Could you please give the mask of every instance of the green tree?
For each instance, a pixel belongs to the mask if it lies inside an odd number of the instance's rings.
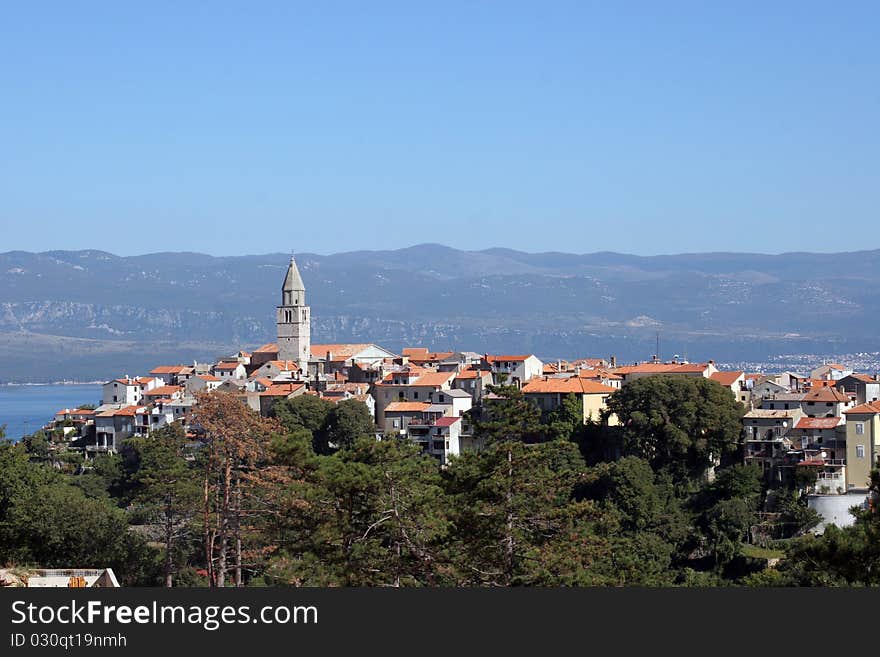
[[[192,520],[199,507],[201,489],[198,475],[187,459],[185,434],[179,424],[171,424],[156,431],[146,438],[138,438],[130,441],[130,446],[138,452],[140,466],[134,476],[135,494],[134,501],[158,518],[162,528],[164,548],[163,581],[166,587],[172,587],[174,573],[180,561],[182,550],[193,537]]]
[[[541,411],[536,405],[526,400],[524,395],[519,388],[509,385],[491,385],[486,387],[489,394],[484,398],[482,406],[472,412],[475,438],[487,445],[507,441],[539,442],[545,433],[541,423]]]
[[[326,433],[326,424],[328,415],[334,407],[333,403],[314,395],[301,395],[293,398],[282,400],[273,406],[271,414],[290,432],[299,432],[308,431],[313,442],[313,447],[316,453],[325,454],[329,452],[328,441]]]
[[[608,523],[592,501],[574,499],[573,492],[586,468],[574,444],[561,441],[527,444],[518,440],[502,440],[491,443],[484,451],[466,454],[452,462],[447,472],[447,493],[452,496],[451,503],[454,539],[449,549],[457,561],[458,583],[466,585],[566,585],[607,583],[612,578],[608,568],[609,542],[605,537],[614,531],[614,523]]]
[[[327,443],[339,449],[351,447],[359,440],[363,438],[375,438],[375,424],[366,405],[360,401],[353,398],[336,403],[328,413],[325,420],[323,430]]]
[[[583,401],[574,394],[568,394],[562,400],[560,406],[547,414],[543,421],[545,425],[548,438],[552,440],[570,440],[578,442],[584,430]]]
[[[621,424],[620,437],[622,451],[648,460],[655,470],[668,468],[678,482],[705,477],[710,469],[736,453],[741,432],[741,420],[744,410],[729,390],[710,379],[668,376],[652,376],[635,380],[609,397],[608,409],[617,416]]]
[[[65,477],[42,465],[29,462],[24,450],[4,444],[0,449],[0,562],[38,565],[42,567],[112,567],[125,584],[152,583],[155,576],[155,551],[148,548],[143,539],[129,532],[124,513],[105,499],[87,497],[80,488],[71,485]]]

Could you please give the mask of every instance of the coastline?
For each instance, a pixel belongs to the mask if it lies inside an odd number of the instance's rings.
[[[60,381],[44,382],[35,383],[33,382],[12,382],[0,383],[0,388],[5,387],[29,387],[44,386],[67,385],[102,385],[107,382],[98,380],[94,381],[78,381],[58,380]]]

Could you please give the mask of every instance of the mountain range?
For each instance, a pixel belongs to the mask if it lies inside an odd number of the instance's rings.
[[[662,356],[681,355],[692,359],[759,360],[773,354],[880,350],[876,327],[880,318],[880,250],[839,253],[786,253],[778,255],[723,253],[641,256],[609,252],[585,254],[529,253],[499,248],[467,252],[431,243],[398,250],[345,252],[332,255],[296,254],[312,311],[312,335],[315,342],[374,342],[395,351],[405,346],[427,346],[436,350],[466,349],[481,352],[534,353],[543,358],[616,355],[621,362],[654,355],[659,335]],[[123,257],[97,250],[0,253],[0,381],[98,380],[117,375],[143,373],[157,364],[209,359],[274,340],[274,312],[289,255],[281,253],[220,257],[182,251]],[[138,247],[149,248],[148,235]]]

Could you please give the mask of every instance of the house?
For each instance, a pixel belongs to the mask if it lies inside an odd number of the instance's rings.
[[[794,449],[802,452],[802,459],[795,464],[797,468],[810,468],[815,470],[817,477],[811,492],[826,494],[842,494],[846,492],[846,423],[844,417],[801,417],[789,433]]]
[[[750,397],[750,393],[746,381],[744,372],[740,371],[717,371],[710,375],[710,379],[731,390],[736,400],[744,405],[748,405]]]
[[[154,389],[144,394],[143,399],[145,403],[153,403],[159,400],[180,400],[184,395],[184,389],[182,386],[170,385],[166,385]]]
[[[618,389],[622,387],[622,377],[603,368],[590,369],[582,368],[577,371],[577,376],[581,378],[594,381],[606,386]]]
[[[91,409],[61,409],[54,416],[56,422],[63,422],[68,420],[76,422],[84,422],[94,419],[95,411]]]
[[[443,411],[444,415],[448,415],[456,417],[461,417],[473,407],[473,400],[470,394],[465,391],[452,388],[437,390],[429,393],[429,400],[432,406],[449,406],[450,408]]]
[[[526,399],[534,403],[545,413],[552,412],[561,406],[565,398],[569,395],[573,395],[579,400],[582,411],[582,421],[585,423],[592,420],[599,420],[607,407],[607,399],[618,389],[578,376],[566,378],[545,377],[531,379],[523,386],[522,391]]]
[[[462,390],[470,394],[475,403],[480,403],[487,386],[492,384],[493,378],[491,370],[482,370],[477,367],[462,370],[455,375],[451,386],[452,388]]]
[[[439,372],[412,367],[408,367],[400,371],[390,373],[381,381],[374,385],[373,395],[376,402],[376,419],[379,427],[385,427],[384,409],[392,402],[399,401],[425,402],[430,400],[430,393],[441,390],[447,390],[451,388],[451,382],[456,377],[456,372]]]
[[[846,482],[848,491],[862,491],[868,489],[870,481],[870,470],[880,467],[880,402],[868,402],[843,411],[846,421]]]
[[[705,363],[681,363],[674,361],[669,363],[655,362],[644,363],[630,366],[622,366],[611,369],[612,373],[622,377],[622,385],[626,385],[632,381],[643,377],[660,375],[669,376],[700,377],[708,378],[717,371],[713,361]]]
[[[424,424],[411,423],[408,427],[407,434],[410,440],[419,445],[424,453],[436,458],[441,466],[446,466],[450,457],[461,453],[460,439],[462,434],[463,421],[461,417],[449,416],[440,416]]]
[[[210,392],[216,390],[222,383],[221,379],[210,374],[201,374],[194,376],[187,380],[184,386],[185,394],[192,396],[199,392]]]
[[[268,343],[258,348],[251,353],[250,361],[247,367],[249,374],[255,371],[262,365],[271,360],[277,360],[279,351],[277,343]]]
[[[852,369],[838,363],[826,363],[810,371],[810,379],[839,380],[854,373]]]
[[[854,373],[840,379],[836,382],[836,387],[855,399],[856,404],[864,404],[868,402],[876,401],[880,400],[880,383],[877,379],[866,374]]]
[[[130,405],[119,408],[102,406],[95,410],[95,445],[87,444],[85,448],[86,452],[115,452],[120,442],[134,435],[135,429],[135,415],[142,406]]]
[[[130,405],[139,403],[143,395],[143,385],[139,379],[126,377],[107,382],[103,385],[102,394],[102,404],[113,404]]]
[[[178,377],[188,369],[182,365],[176,365],[174,366],[159,366],[150,371],[150,375],[161,380],[164,385],[178,385]]]
[[[55,588],[120,588],[119,583],[112,568],[84,569],[19,569],[14,570],[0,569],[0,587]]]
[[[804,395],[801,404],[803,410],[805,414],[811,417],[840,417],[844,410],[855,406],[854,402],[847,394],[840,391],[835,388],[826,387],[816,389],[812,389]]]
[[[419,402],[395,401],[386,405],[383,411],[383,421],[378,425],[387,436],[394,435],[405,434],[408,428],[411,423],[418,424],[426,422],[424,415],[431,404],[425,401]]]
[[[486,354],[483,358],[480,368],[487,369],[492,372],[494,385],[498,385],[502,383],[519,387],[532,378],[542,376],[543,372],[543,363],[535,355],[492,355]]]
[[[340,372],[347,375],[347,369],[355,365],[363,369],[373,367],[381,363],[386,359],[393,359],[397,356],[390,351],[371,343],[336,343],[332,344],[311,344],[310,376],[314,373],[331,373]]]
[[[755,400],[759,403],[762,398],[791,392],[790,388],[777,382],[775,378],[771,376],[761,375],[752,375],[746,377],[746,383],[752,382],[750,394],[750,400]]]
[[[800,392],[785,392],[773,394],[757,399],[758,407],[765,410],[787,410],[797,408],[802,408],[802,404],[806,393]]]
[[[255,378],[275,380],[293,380],[299,378],[300,368],[296,361],[290,360],[283,361],[279,360],[270,360],[251,373],[251,378]]]
[[[743,416],[744,450],[744,463],[758,465],[768,479],[781,483],[789,480],[793,475],[794,460],[789,456],[793,444],[789,434],[804,414],[799,406],[788,410],[770,409],[752,409]]]
[[[272,409],[277,402],[282,400],[299,396],[306,393],[306,384],[299,382],[286,382],[284,383],[275,383],[263,392],[259,393],[260,410],[260,414],[267,418],[270,414]]]
[[[246,366],[236,360],[234,361],[222,361],[218,363],[213,367],[212,374],[222,381],[231,379],[242,380],[247,379],[247,371]]]

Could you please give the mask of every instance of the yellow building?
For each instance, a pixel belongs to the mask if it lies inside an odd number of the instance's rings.
[[[522,391],[526,398],[534,403],[545,412],[553,411],[561,405],[564,398],[569,394],[573,394],[581,401],[583,412],[583,418],[585,423],[590,420],[599,420],[602,413],[606,409],[608,396],[615,392],[616,388],[599,383],[589,379],[576,376],[565,378],[545,377],[531,379],[523,386]],[[609,420],[609,424],[616,424],[616,418],[612,416]]]
[[[846,481],[848,490],[865,490],[869,487],[870,471],[875,468],[880,467],[880,402],[869,402],[844,411],[846,419]]]

